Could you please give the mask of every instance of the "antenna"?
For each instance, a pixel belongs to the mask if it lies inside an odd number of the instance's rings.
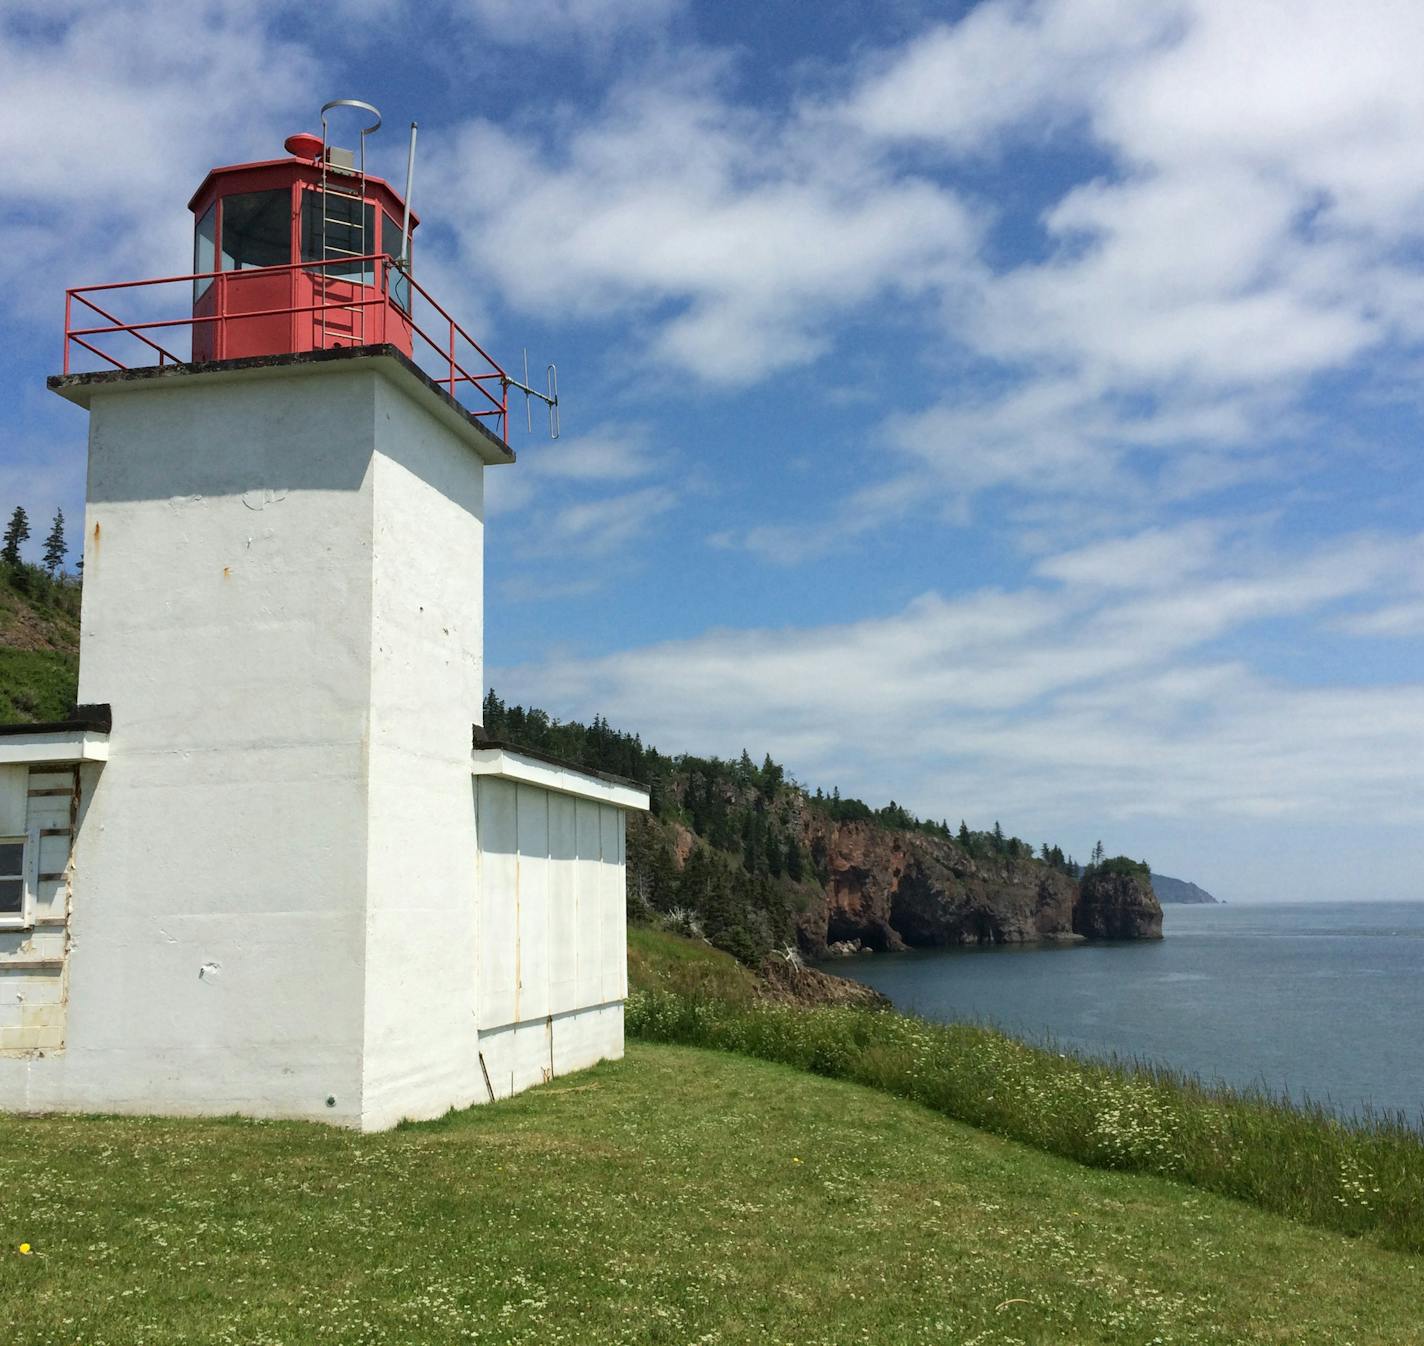
[[[532,416],[531,399],[537,399],[547,405],[549,418],[549,438],[556,441],[560,436],[559,403],[557,383],[557,368],[552,362],[546,366],[547,392],[541,391],[531,386],[529,382],[528,353],[526,348],[523,354],[523,366],[524,378],[522,382],[505,375],[501,379],[505,389],[512,387],[524,393],[526,402],[526,420],[528,428],[532,433]]]
[[[410,274],[410,228],[411,200],[417,132],[417,123],[413,120],[410,125],[410,134],[404,204],[404,216],[402,230],[402,249],[399,264]]]

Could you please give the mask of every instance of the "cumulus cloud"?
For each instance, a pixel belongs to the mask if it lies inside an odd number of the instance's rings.
[[[1417,789],[1418,762],[1424,759],[1424,685],[1296,687],[1215,653],[1221,638],[1284,617],[1330,619],[1342,604],[1407,581],[1420,541],[1357,537],[1284,559],[1191,524],[1174,534],[1155,532],[1043,559],[1038,581],[1013,591],[985,591],[953,598],[927,593],[893,615],[807,629],[720,631],[589,659],[522,667],[511,675],[534,701],[557,707],[595,707],[667,747],[734,754],[744,743],[764,744],[812,780],[873,791],[880,780],[892,782],[897,797],[934,816],[960,812],[966,800],[992,799],[1007,815],[1049,824],[1069,817],[1209,819],[1329,816],[1338,820],[1424,822],[1424,797]]]
[[[175,24],[173,7],[158,0],[136,0],[127,4],[7,5],[0,15],[0,77],[12,114],[0,120],[0,157],[6,165],[6,198],[0,209],[7,245],[0,256],[6,301],[28,316],[55,317],[66,285],[106,278],[172,274],[187,269],[193,224],[182,207],[214,161],[215,136],[229,161],[274,156],[297,111],[309,114],[317,66],[310,52],[279,38],[235,0],[193,0]]]
[[[828,348],[827,323],[886,296],[923,294],[935,276],[952,269],[971,252],[978,227],[953,192],[922,178],[896,173],[848,145],[839,147],[790,119],[755,115],[729,101],[721,86],[726,62],[708,60],[618,88],[598,116],[568,124],[557,146],[480,121],[468,124],[431,170],[455,200],[463,256],[500,284],[510,301],[541,314],[630,315],[641,323],[645,348],[662,361],[716,384],[744,384],[814,358]]]

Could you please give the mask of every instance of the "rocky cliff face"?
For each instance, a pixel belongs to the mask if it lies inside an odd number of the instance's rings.
[[[1073,938],[1073,911],[1077,882],[1037,862],[1002,857],[976,858],[952,841],[916,832],[891,830],[865,822],[833,822],[809,810],[800,818],[806,847],[821,870],[829,875],[822,903],[814,903],[797,921],[801,942],[812,955],[821,955],[836,942],[857,941],[876,951],[980,943],[1019,943]]]
[[[1073,912],[1073,930],[1088,938],[1145,939],[1162,938],[1162,909],[1145,874],[1131,874],[1106,870],[1088,873],[1081,882],[1079,898]]]

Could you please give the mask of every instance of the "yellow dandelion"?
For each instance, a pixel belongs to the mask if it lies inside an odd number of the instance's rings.
[[[19,1246],[18,1250],[21,1255],[30,1255],[32,1251],[31,1246],[28,1242],[22,1242]]]

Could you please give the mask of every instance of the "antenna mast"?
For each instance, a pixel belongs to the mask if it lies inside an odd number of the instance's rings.
[[[404,214],[402,230],[402,249],[399,263],[409,275],[411,270],[410,233],[411,198],[413,182],[413,174],[418,124],[413,120],[410,125],[410,134],[407,171],[404,200]]]

